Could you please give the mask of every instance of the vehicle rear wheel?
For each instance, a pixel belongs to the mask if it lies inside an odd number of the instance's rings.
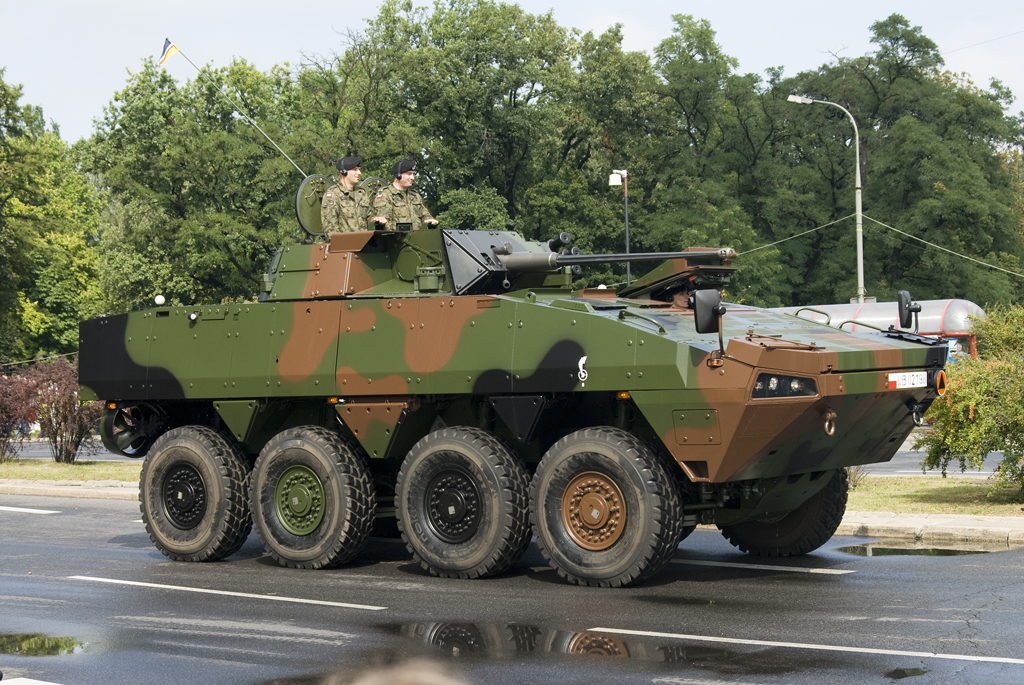
[[[250,487],[254,524],[267,552],[282,566],[311,569],[336,566],[348,562],[360,552],[369,538],[374,519],[376,502],[372,480],[364,456],[336,433],[318,426],[304,426],[283,431],[270,440],[260,453],[253,470]]]
[[[397,478],[396,493],[399,527],[409,550],[425,570],[440,577],[474,578],[494,575],[507,569],[522,557],[530,540],[528,505],[528,479],[521,461],[496,436],[477,428],[457,427],[439,430],[424,437],[407,454]]]
[[[683,513],[678,489],[661,458],[644,442],[629,432],[609,427],[579,430],[556,442],[540,461],[531,485],[531,511],[533,526],[541,551],[563,578],[578,585],[620,587],[637,583],[657,573],[669,562],[682,536]]]
[[[832,537],[840,524],[846,509],[848,493],[848,481],[845,469],[837,469],[824,487],[793,511],[781,517],[744,522],[720,528],[722,533],[731,543],[742,551],[755,555],[776,557],[802,555],[817,549]]]
[[[241,547],[252,528],[245,484],[250,466],[236,447],[217,431],[205,426],[185,426],[170,430],[157,439],[143,464],[140,479],[140,511],[151,540],[163,554],[176,561],[213,561],[229,556]]]

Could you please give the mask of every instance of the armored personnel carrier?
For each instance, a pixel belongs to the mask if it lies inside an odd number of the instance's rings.
[[[80,327],[80,381],[83,396],[106,402],[100,435],[109,450],[144,459],[140,485],[141,514],[154,545],[173,560],[199,561],[223,558],[238,550],[254,525],[268,553],[282,565],[299,568],[334,567],[355,558],[377,524],[393,521],[422,568],[440,577],[474,578],[501,573],[517,561],[535,534],[541,551],[563,578],[581,585],[626,586],[657,574],[697,523],[716,524],[733,544],[751,554],[778,556],[808,553],[832,537],[846,508],[846,466],[888,461],[944,386],[945,344],[908,331],[913,304],[905,294],[899,303],[902,328],[852,333],[793,316],[719,301],[734,271],[732,250],[697,248],[666,254],[582,255],[567,236],[537,243],[512,232],[423,229],[342,233],[309,244],[284,246],[274,258],[257,303],[169,306],[84,321]],[[660,260],[649,274],[622,290],[576,290],[571,285],[586,263]],[[319,201],[326,179],[310,176],[296,199],[302,225],[318,231]]]

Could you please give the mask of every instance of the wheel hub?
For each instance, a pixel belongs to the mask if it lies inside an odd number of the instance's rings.
[[[275,504],[276,512],[281,523],[286,530],[294,535],[305,536],[315,531],[322,521],[325,511],[325,497],[323,485],[315,472],[305,465],[293,465],[284,471],[278,481],[275,490]]]
[[[162,499],[167,517],[173,526],[182,530],[189,530],[197,526],[205,514],[207,501],[204,482],[200,473],[191,464],[179,463],[168,470],[162,485]]]
[[[566,647],[566,653],[573,654],[585,654],[602,656],[623,657],[629,656],[626,646],[620,639],[611,636],[588,633],[579,633],[574,636]]]
[[[444,541],[453,544],[467,541],[478,528],[480,520],[480,495],[471,477],[461,469],[446,469],[433,478],[427,488],[425,494],[428,521],[435,534]]]
[[[569,482],[564,491],[561,502],[562,521],[570,537],[579,545],[585,549],[596,551],[608,549],[619,539],[625,527],[625,506],[620,490],[610,477],[596,472],[586,472],[578,475]]]

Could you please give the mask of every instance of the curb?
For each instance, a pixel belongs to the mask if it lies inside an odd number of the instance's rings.
[[[0,494],[53,497],[81,498],[138,501],[139,489],[136,484],[117,481],[33,481],[21,479],[0,480]]]
[[[898,514],[886,512],[867,512],[847,511],[835,535],[908,540],[930,544],[980,543],[989,545],[1024,546],[1024,517],[1009,517],[927,514]]]

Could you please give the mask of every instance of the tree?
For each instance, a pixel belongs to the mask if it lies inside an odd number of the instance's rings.
[[[180,89],[166,73],[147,60],[141,72],[131,76],[127,87],[116,95],[95,137],[81,149],[85,168],[99,176],[110,190],[113,208],[100,232],[101,267],[118,267],[128,263],[145,264],[156,257],[163,265],[145,271],[131,290],[134,306],[160,292],[172,303],[255,297],[268,262],[279,245],[300,236],[289,201],[298,181],[294,169],[261,134],[235,114],[232,104],[218,94],[221,87],[270,135],[282,141],[288,130],[279,104],[292,98],[293,83],[276,72],[265,76],[241,60],[222,70],[205,69],[199,78]],[[141,281],[157,291],[138,292]]]
[[[1009,212],[1011,179],[999,162],[999,149],[1013,141],[1011,119],[1004,114],[1008,94],[998,83],[986,91],[957,76],[940,71],[943,62],[935,44],[901,16],[895,14],[871,26],[876,53],[853,59],[842,58],[813,72],[806,72],[779,84],[783,92],[796,92],[842,104],[859,121],[865,214],[916,237],[968,256],[1013,268],[1024,255],[1024,244]],[[897,289],[909,289],[919,298],[964,297],[982,302],[1008,302],[1017,298],[1017,284],[993,272],[902,237],[868,221],[865,233],[865,280],[869,294],[891,298]],[[808,228],[853,214],[852,128],[837,109],[791,105],[788,111],[791,159],[798,164],[790,177],[805,197],[809,193],[829,215],[812,215]],[[832,231],[821,231],[803,241],[807,248],[795,280],[794,303],[843,301],[853,293],[853,232],[847,223]]]
[[[35,183],[44,172],[44,163],[34,143],[43,134],[45,129],[41,110],[37,107],[18,104],[22,94],[20,86],[8,85],[3,79],[4,69],[0,67],[0,361],[9,361],[23,357],[26,353],[20,330],[19,290],[25,286],[34,239],[30,224],[23,217],[24,209],[39,201]]]
[[[1021,379],[1024,371],[1024,307],[1015,305],[1008,307],[992,307],[986,319],[973,320],[972,331],[978,339],[978,359],[966,358],[947,366],[948,383],[945,395],[934,402],[927,415],[933,426],[915,445],[915,450],[924,445],[928,450],[922,466],[929,469],[941,469],[944,477],[950,464],[957,461],[962,471],[972,468],[980,469],[988,453],[998,451],[1003,453],[1003,458],[996,470],[996,482],[1020,486],[1024,497],[1024,383]]]
[[[32,415],[33,386],[23,375],[9,370],[5,370],[0,375],[0,464],[16,458],[17,452],[14,446],[15,441],[20,444],[26,436],[27,428]]]
[[[54,132],[43,127],[40,109],[17,104],[21,89],[6,86],[0,78],[0,253],[0,360],[23,360],[40,354],[65,353],[77,349],[77,323],[102,311],[94,247],[96,239],[97,217],[102,198],[78,168],[73,152]]]
[[[93,433],[104,409],[101,401],[82,401],[78,394],[78,362],[70,363],[63,357],[53,362],[40,362],[32,366],[24,376],[32,386],[34,397],[32,405],[36,413],[41,432],[47,437],[53,459],[59,463],[74,463],[81,449],[90,447],[94,437]]]

